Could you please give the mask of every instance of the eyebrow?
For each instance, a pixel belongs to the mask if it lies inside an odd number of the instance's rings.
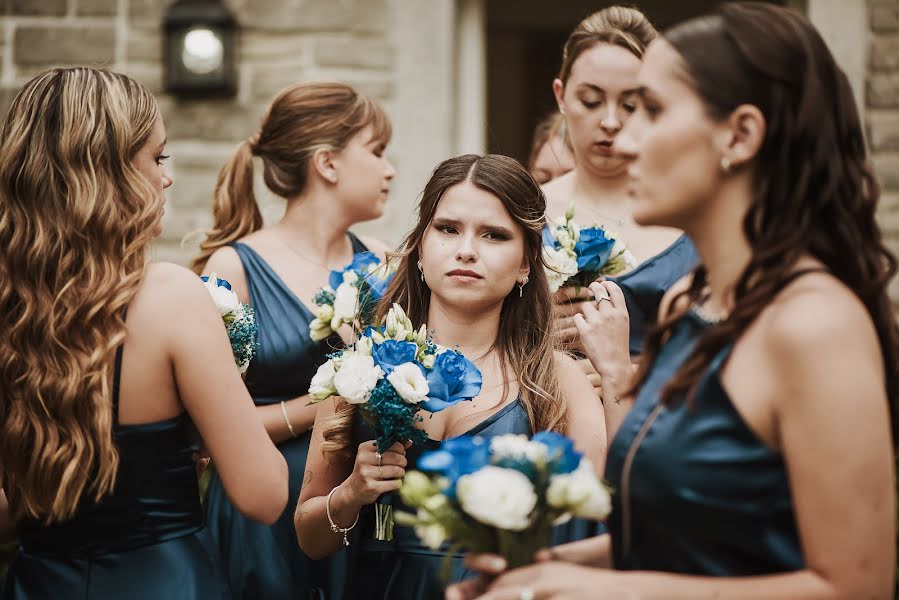
[[[599,93],[606,94],[606,90],[599,86],[591,83],[583,82],[578,85],[578,87],[586,87],[590,89]],[[621,91],[620,95],[630,95],[638,92],[640,88],[629,88]]]
[[[507,227],[500,225],[483,224],[479,226],[481,230],[486,230],[493,231],[504,234],[511,238],[515,233]],[[448,225],[453,226],[458,228],[464,224],[462,221],[444,217],[435,217],[432,222],[432,224]]]

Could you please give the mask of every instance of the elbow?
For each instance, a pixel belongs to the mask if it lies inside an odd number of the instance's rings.
[[[303,521],[305,514],[303,508],[304,504],[298,504],[296,512],[294,516],[294,524],[296,536],[299,546],[303,553],[312,560],[319,560],[327,557],[330,553],[324,551],[320,544],[316,543],[315,536],[310,530],[310,524]]]
[[[242,498],[235,498],[234,503],[238,510],[247,517],[264,525],[272,525],[282,516],[289,499],[288,470],[283,456],[276,452],[277,458],[271,468],[257,471],[252,485],[247,486],[246,492]]]

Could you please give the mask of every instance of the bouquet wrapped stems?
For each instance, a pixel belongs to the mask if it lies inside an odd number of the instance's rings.
[[[383,541],[392,541],[395,521],[393,511],[393,500],[396,496],[392,491],[379,496],[374,505],[374,513],[375,517],[374,530],[374,538]]]

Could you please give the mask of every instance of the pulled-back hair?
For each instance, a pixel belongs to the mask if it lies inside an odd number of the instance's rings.
[[[162,216],[162,198],[130,162],[149,136],[160,115],[155,100],[141,85],[123,75],[87,68],[47,70],[27,83],[14,99],[2,125],[0,148],[0,330],[0,456],[12,518],[42,519],[47,523],[71,518],[83,496],[98,500],[114,489],[119,457],[112,438],[111,373],[115,349],[125,338],[124,309],[135,295],[145,272],[145,253]]]
[[[691,396],[714,354],[741,335],[773,299],[805,252],[815,256],[863,302],[875,325],[882,351],[895,438],[897,421],[896,403],[899,390],[899,334],[886,286],[896,271],[896,259],[885,246],[875,218],[879,189],[866,155],[861,124],[847,77],[841,71],[820,35],[806,19],[789,10],[761,2],[723,4],[713,15],[690,20],[665,33],[665,38],[681,56],[684,77],[699,96],[712,119],[725,119],[738,105],[753,104],[763,113],[766,122],[765,137],[755,160],[752,203],[741,225],[751,250],[750,260],[735,286],[735,306],[728,319],[706,332],[684,364],[662,392],[663,402]],[[637,381],[642,383],[671,326],[684,314],[681,309],[650,331]],[[697,302],[706,284],[706,271],[700,267],[686,296]]]
[[[360,94],[346,84],[334,82],[314,82],[293,85],[283,90],[274,98],[263,119],[260,131],[241,143],[233,156],[220,172],[214,194],[214,225],[200,246],[200,253],[192,263],[193,271],[201,273],[211,255],[218,249],[261,228],[264,222],[253,190],[253,156],[262,158],[264,183],[271,192],[283,198],[298,196],[306,188],[311,156],[319,149],[341,151],[352,137],[367,127],[372,125],[374,138],[387,143],[391,136],[391,124],[384,110],[372,100]]]
[[[437,166],[425,187],[418,208],[418,221],[401,244],[399,252],[389,258],[399,261],[396,272],[375,313],[382,319],[394,302],[402,306],[415,327],[427,322],[431,293],[429,287],[420,278],[417,265],[422,241],[433,219],[440,201],[450,188],[467,182],[496,196],[523,232],[525,252],[530,268],[529,281],[522,289],[522,297],[516,288],[506,296],[502,307],[498,334],[493,346],[497,350],[503,372],[511,371],[519,380],[522,402],[527,412],[532,430],[565,430],[566,408],[557,377],[551,321],[553,302],[543,264],[541,234],[545,221],[545,198],[539,186],[520,163],[506,156],[491,154],[483,156],[468,154],[446,160]],[[337,412],[326,421],[323,431],[324,438],[323,451],[344,451],[350,444],[352,405],[340,400]]]
[[[558,76],[563,83],[567,83],[573,64],[582,53],[599,43],[617,45],[629,51],[641,60],[648,45],[658,34],[646,16],[637,9],[619,6],[611,6],[590,15],[581,21],[568,38],[563,48],[562,64]]]

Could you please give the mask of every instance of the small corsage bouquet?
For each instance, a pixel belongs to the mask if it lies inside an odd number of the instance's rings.
[[[314,404],[337,394],[351,404],[357,405],[362,417],[375,430],[378,449],[388,449],[393,443],[411,441],[420,445],[428,440],[427,433],[415,426],[423,420],[418,411],[438,412],[461,401],[470,400],[480,393],[482,380],[480,370],[459,351],[439,346],[429,339],[425,324],[416,331],[401,307],[395,303],[387,314],[384,324],[378,327],[370,326],[361,334],[353,345],[332,355],[319,369],[311,381],[309,392]],[[392,507],[382,501],[376,505],[376,538],[392,539]]]
[[[397,513],[397,521],[415,528],[416,533],[425,544],[436,550],[449,541],[450,555],[460,550],[494,553],[504,556],[512,568],[532,563],[534,552],[549,545],[553,526],[575,517],[599,521],[606,518],[611,508],[610,494],[595,473],[591,461],[576,451],[571,440],[554,432],[540,432],[528,440],[527,436],[513,434],[497,436],[490,439],[463,437],[446,440],[438,450],[424,454],[418,462],[418,471],[408,471],[399,494],[406,505],[417,510],[417,514]]]
[[[213,272],[210,276],[205,276],[201,278],[219,311],[226,328],[227,335],[231,343],[232,351],[238,369],[241,374],[245,373],[256,352],[256,343],[255,339],[257,330],[253,309],[248,305],[240,302],[236,293],[232,290],[229,282],[219,278]]]
[[[565,215],[549,222],[543,229],[543,253],[545,268],[551,291],[554,293],[564,286],[587,287],[601,275],[615,275],[636,266],[636,261],[624,243],[613,234],[598,226],[580,228],[573,220],[574,208],[570,206]]]
[[[349,324],[363,328],[370,323],[375,306],[383,295],[395,271],[395,264],[391,269],[391,263],[383,264],[373,252],[362,252],[354,255],[353,261],[341,270],[331,271],[328,285],[320,289],[314,296],[314,303],[319,307],[316,317],[310,324],[310,335],[313,341],[321,341],[333,334],[342,325]]]

